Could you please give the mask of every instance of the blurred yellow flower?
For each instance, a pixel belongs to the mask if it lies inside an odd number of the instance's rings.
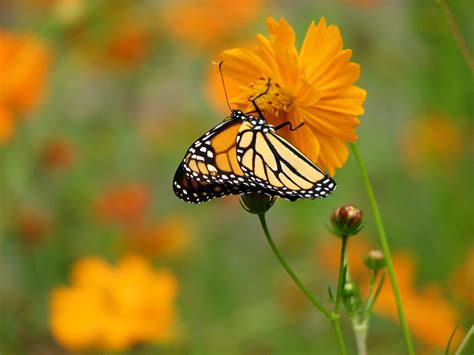
[[[87,257],[77,262],[72,271],[71,278],[72,286],[56,288],[51,294],[50,303],[50,328],[55,339],[65,348],[73,350],[124,350],[136,344],[148,342],[161,343],[169,341],[173,331],[173,325],[176,313],[175,302],[178,286],[175,277],[167,270],[155,271],[144,258],[137,256],[127,256],[122,259],[116,267],[110,265],[100,258]]]
[[[352,50],[344,50],[339,28],[333,25],[327,26],[323,17],[317,25],[311,22],[300,51],[295,48],[295,35],[292,27],[283,19],[278,22],[270,16],[267,20],[269,36],[257,35],[257,46],[254,50],[239,48],[224,51],[219,56],[218,61],[225,61],[222,67],[224,75],[238,82],[240,91],[238,96],[232,97],[230,101],[244,111],[254,111],[249,99],[265,91],[269,78],[272,84],[267,95],[261,97],[257,102],[271,124],[277,125],[290,120],[294,128],[304,121],[305,125],[293,132],[287,127],[278,132],[295,145],[313,161],[333,175],[336,169],[343,166],[348,156],[347,142],[354,142],[357,138],[355,127],[361,122],[355,117],[364,113],[362,105],[366,97],[366,91],[353,85],[360,75],[360,66],[350,61]]]
[[[49,51],[41,41],[33,35],[13,34],[0,29],[0,140],[0,144],[7,142],[11,137],[13,133],[16,119],[32,110],[39,102],[44,92],[44,86],[48,70],[50,66],[51,58]]]
[[[142,219],[149,207],[151,200],[151,192],[144,184],[134,183],[121,185],[111,186],[104,191],[96,200],[94,204],[94,208],[96,213],[101,220],[105,222],[134,223]]]
[[[460,157],[463,149],[464,141],[460,126],[452,119],[441,114],[432,114],[414,122],[410,122],[411,127],[404,130],[401,147],[403,156],[409,170],[414,176],[418,176],[425,169],[430,165],[439,166],[445,169],[449,169]]]
[[[174,215],[166,218],[158,223],[153,225],[145,224],[140,224],[131,228],[127,233],[126,240],[129,248],[134,251],[147,256],[156,257],[166,257],[175,256],[182,252],[189,246],[192,236],[192,230],[185,218],[178,215]]]
[[[246,26],[249,22],[257,17],[263,5],[263,0],[242,0],[238,1],[228,0],[209,0],[201,1],[183,0],[185,1],[167,2],[160,12],[160,23],[162,23],[164,30],[174,37],[198,48],[207,47],[220,43],[224,38],[235,35],[242,28]]]

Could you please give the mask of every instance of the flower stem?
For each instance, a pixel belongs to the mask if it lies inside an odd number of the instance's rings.
[[[303,284],[302,282],[288,264],[281,254],[278,248],[274,242],[271,236],[266,223],[265,214],[259,214],[258,216],[263,230],[267,240],[273,252],[283,267],[295,283],[315,307],[330,321],[336,336],[340,352],[343,355],[347,354],[339,320],[339,315],[332,313],[323,306],[318,298],[311,293]]]
[[[368,318],[366,318],[362,323],[358,323],[354,322],[353,324],[353,328],[355,336],[358,351],[358,355],[367,355],[367,340],[368,322]]]
[[[339,315],[339,310],[343,291],[346,277],[347,265],[346,251],[347,247],[347,242],[348,236],[342,236],[342,241],[340,259],[339,269],[339,273],[337,289],[335,304],[335,313]]]
[[[444,17],[450,28],[457,44],[472,74],[474,74],[474,59],[471,54],[462,34],[459,28],[452,12],[450,8],[447,0],[436,0],[442,12]]]
[[[414,355],[414,349],[406,317],[404,312],[398,285],[392,260],[390,250],[386,236],[382,220],[376,199],[368,176],[362,160],[357,147],[353,142],[351,147],[358,164],[364,183],[368,198],[370,202],[374,217],[376,228],[378,233],[381,246],[386,260],[386,264],[397,308],[399,318],[408,355]]]

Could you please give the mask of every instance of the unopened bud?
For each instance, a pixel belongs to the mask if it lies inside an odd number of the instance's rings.
[[[375,270],[373,271],[379,270],[385,267],[386,263],[384,255],[382,251],[378,250],[371,250],[364,260],[365,264],[370,270]]]
[[[254,214],[261,215],[267,212],[273,205],[277,197],[267,195],[262,193],[250,193],[248,194],[243,194],[241,197],[240,202],[243,208],[248,212]]]
[[[350,236],[355,235],[362,229],[362,225],[363,215],[362,211],[352,205],[346,205],[336,209],[332,212],[331,219],[332,224],[334,228],[334,232],[339,236]]]
[[[358,290],[357,286],[355,283],[349,282],[344,285],[343,294],[346,298],[352,297],[353,296],[357,294]]]

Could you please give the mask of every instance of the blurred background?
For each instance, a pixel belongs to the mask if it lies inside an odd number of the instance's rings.
[[[269,249],[256,217],[245,212],[234,196],[200,205],[188,205],[174,196],[171,185],[175,169],[191,142],[228,115],[219,77],[211,70],[211,62],[221,50],[254,43],[255,33],[266,33],[265,17],[283,17],[293,25],[300,43],[310,22],[323,16],[341,29],[345,48],[353,49],[353,60],[361,65],[361,78],[356,84],[368,91],[358,144],[372,180],[386,226],[408,319],[418,351],[428,354],[444,348],[455,325],[460,324],[454,343],[458,343],[474,320],[473,135],[473,80],[435,1],[355,0],[324,1],[230,0],[178,1],[0,0],[0,354],[256,354],[337,354],[336,343],[329,325],[294,286]],[[339,241],[325,229],[332,209],[351,202],[365,211],[366,228],[349,242],[351,271],[361,286],[368,283],[362,257],[378,245],[373,220],[356,163],[352,156],[335,175],[340,187],[326,201],[278,201],[266,216],[275,240],[297,273],[321,299],[326,300],[327,286],[336,287]],[[374,354],[402,354],[405,350],[388,284],[383,290],[369,330],[369,350]],[[473,6],[470,0],[451,2],[452,9],[469,47],[474,48]],[[352,354],[356,351],[349,320],[343,318],[343,330]]]

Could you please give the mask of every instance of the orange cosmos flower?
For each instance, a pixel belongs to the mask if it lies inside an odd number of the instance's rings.
[[[38,208],[28,207],[22,207],[15,211],[14,217],[17,234],[24,246],[29,247],[33,247],[38,245],[46,238],[53,227],[53,222],[51,216],[46,212]]]
[[[150,50],[151,44],[150,46],[151,35],[150,31],[145,24],[141,23],[138,19],[129,18],[131,19],[123,19],[121,23],[111,37],[106,45],[105,59],[108,59],[110,63],[114,63],[118,66],[128,68],[135,66],[143,62]]]
[[[392,256],[402,299],[410,330],[424,345],[427,350],[444,349],[451,334],[460,318],[461,314],[444,296],[441,287],[435,284],[425,284],[421,288],[416,285],[416,267],[414,259],[406,253],[397,252]],[[368,287],[368,271],[364,264],[364,258],[372,247],[370,243],[360,236],[349,240],[348,249],[348,264],[351,277],[360,287],[362,296],[367,295]],[[317,264],[333,277],[337,277],[339,263],[340,239],[334,237],[317,247]],[[398,315],[389,280],[386,278],[384,285],[375,304],[374,311],[379,315],[398,322]],[[458,339],[462,338],[463,330],[458,330],[453,347]]]
[[[419,339],[431,349],[445,349],[447,343],[452,332],[461,318],[460,312],[446,300],[440,287],[435,284],[426,284],[421,288],[417,288],[415,283],[416,275],[416,268],[413,259],[407,254],[398,252],[393,255],[393,261],[397,275],[400,291],[410,330]],[[375,304],[375,312],[396,321],[398,320],[398,314],[390,284],[388,281],[382,289]],[[458,339],[462,339],[463,330],[458,330],[452,347],[456,349],[456,343]]]
[[[138,225],[128,231],[126,238],[128,246],[133,250],[142,254],[153,257],[174,256],[185,250],[190,244],[192,236],[192,231],[186,219],[178,215],[174,215],[166,218],[157,224],[153,225]]]
[[[62,345],[71,350],[125,350],[138,343],[151,342],[167,342],[172,334],[175,317],[175,300],[177,293],[177,281],[168,270],[155,271],[146,260],[138,256],[129,256],[122,259],[116,267],[110,265],[100,258],[89,257],[80,260],[72,269],[72,286],[56,288],[51,294],[50,305],[50,328],[55,339]]]
[[[347,142],[354,142],[357,138],[355,127],[360,123],[356,116],[364,113],[362,105],[366,97],[366,91],[353,85],[360,75],[360,69],[358,64],[350,62],[351,50],[343,50],[343,44],[339,30],[335,25],[327,26],[323,17],[317,25],[311,22],[300,51],[295,48],[295,35],[292,27],[283,19],[278,22],[271,17],[267,19],[269,36],[257,35],[257,47],[253,50],[238,48],[222,52],[218,59],[223,61],[223,74],[238,82],[240,91],[238,96],[232,97],[230,101],[244,111],[254,111],[249,100],[266,90],[268,80],[271,79],[270,91],[256,102],[264,112],[268,121],[275,126],[289,120],[294,128],[303,122],[303,126],[293,132],[286,127],[278,132],[295,145],[312,160],[333,175],[336,169],[343,166],[348,156]]]
[[[472,311],[474,311],[474,247],[472,247],[467,254],[464,262],[456,268],[451,278],[450,283],[451,289],[456,297],[468,308]]]
[[[49,170],[56,171],[67,169],[71,167],[74,163],[76,158],[76,151],[74,146],[72,142],[65,138],[59,138],[48,141],[42,148],[40,155],[40,160],[42,164],[45,168]]]
[[[372,246],[363,235],[359,235],[355,238],[348,238],[347,255],[350,275],[352,280],[362,286],[367,280],[368,271],[364,263],[364,258],[373,248]],[[316,262],[324,268],[324,273],[327,273],[333,277],[337,278],[339,265],[341,239],[333,236],[328,236],[317,247],[315,257],[316,255]]]
[[[451,170],[453,164],[457,162],[461,155],[463,150],[464,140],[461,127],[452,119],[441,114],[431,114],[411,124],[410,128],[405,130],[402,139],[402,154],[409,170],[414,176],[418,176],[426,168],[432,166],[439,166],[445,169]]]
[[[19,116],[29,112],[38,104],[44,92],[44,84],[51,60],[49,52],[43,43],[35,37],[31,35],[20,35],[12,34],[0,29],[0,140],[0,144],[7,142],[14,132],[15,120]]]
[[[151,201],[151,191],[145,186],[141,184],[125,184],[123,185],[113,186],[107,189],[95,202],[95,210],[100,219],[105,222],[135,222],[143,217],[149,206]]]
[[[184,0],[186,1],[170,2],[161,9],[160,21],[164,26],[165,30],[174,37],[197,47],[209,46],[220,42],[224,38],[234,35],[242,28],[257,16],[263,4],[263,0],[242,0],[238,1],[228,0],[212,0],[200,1]]]

